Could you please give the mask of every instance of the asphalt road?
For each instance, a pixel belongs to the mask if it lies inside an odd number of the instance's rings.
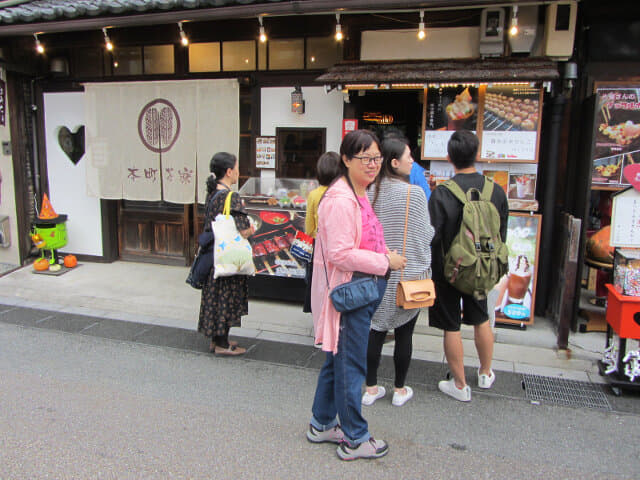
[[[640,439],[640,416],[594,410],[531,404],[520,398],[491,394],[475,394],[469,405],[445,398],[434,386],[415,385],[415,397],[402,408],[391,407],[389,396],[365,410],[373,434],[390,442],[390,455],[375,461],[340,462],[332,445],[312,445],[304,439],[318,369],[283,365],[247,359],[222,359],[203,353],[64,332],[0,323],[0,479],[162,479],[166,478],[257,479],[337,478],[406,479],[630,478],[637,476]]]

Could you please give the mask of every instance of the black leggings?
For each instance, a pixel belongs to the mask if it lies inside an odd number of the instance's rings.
[[[410,363],[412,354],[412,336],[419,312],[410,321],[399,327],[394,329],[395,340],[394,353],[395,377],[395,388],[403,388]],[[381,352],[387,332],[385,331],[376,331],[372,329],[369,334],[367,357],[367,363],[366,386],[373,386],[377,385],[377,372],[381,357]]]

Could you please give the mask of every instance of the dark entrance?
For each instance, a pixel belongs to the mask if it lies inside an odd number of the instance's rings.
[[[388,130],[400,131],[407,138],[415,160],[420,160],[419,146],[421,145],[421,135],[423,94],[423,90],[409,90],[405,91],[389,90],[355,90],[349,92],[349,104],[345,104],[345,118],[357,118],[359,122],[359,127],[373,131],[382,139]]]
[[[281,128],[276,128],[277,168],[277,176],[280,178],[314,178],[316,174],[316,164],[318,159],[326,150],[326,128]]]

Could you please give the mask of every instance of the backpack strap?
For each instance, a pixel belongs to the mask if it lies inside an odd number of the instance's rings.
[[[442,183],[443,187],[444,186],[464,205],[468,202],[467,197],[465,193],[457,183],[454,180],[450,179]]]
[[[485,176],[485,180],[481,195],[481,199],[490,202],[494,187],[494,182],[490,179],[486,177]]]

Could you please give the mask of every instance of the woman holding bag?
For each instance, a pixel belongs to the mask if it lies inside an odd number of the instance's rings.
[[[315,339],[326,353],[326,359],[319,375],[307,437],[310,442],[321,443],[329,442],[339,444],[337,455],[343,460],[353,460],[359,458],[378,458],[388,453],[388,446],[383,440],[376,440],[370,435],[367,422],[361,415],[361,390],[366,370],[366,355],[370,320],[385,289],[387,272],[404,266],[406,260],[401,255],[387,250],[381,225],[376,217],[366,196],[366,189],[375,179],[379,172],[382,159],[377,138],[371,131],[357,130],[345,135],[340,150],[341,161],[340,165],[341,175],[328,189],[319,207],[312,285],[312,311],[316,328]],[[328,294],[337,286],[363,275],[378,275],[376,282],[378,294],[375,301],[352,311],[339,313],[335,308]]]
[[[212,268],[202,289],[201,303],[198,330],[211,339],[210,350],[217,356],[235,356],[244,354],[246,349],[238,346],[236,342],[228,340],[230,327],[240,326],[241,316],[248,314],[248,284],[246,275],[237,275],[214,278],[214,268]],[[204,225],[204,229],[210,231],[212,222],[218,214],[222,212],[228,192],[231,192],[231,186],[237,182],[239,177],[239,166],[235,155],[224,152],[217,152],[210,161],[211,176],[207,179],[207,194]],[[246,239],[254,233],[248,217],[238,193],[233,192],[231,198],[231,213],[239,233]]]
[[[424,279],[430,277],[431,255],[430,246],[434,233],[430,220],[425,193],[421,188],[409,185],[409,178],[414,161],[407,143],[402,139],[394,136],[385,139],[382,147],[383,159],[382,170],[375,184],[368,192],[373,208],[383,227],[385,241],[388,247],[402,252],[407,258],[407,265],[403,270],[391,272],[385,294],[372,318],[368,344],[367,361],[366,390],[362,397],[362,404],[371,405],[386,394],[384,387],[377,385],[377,370],[379,366],[383,344],[388,331],[393,329],[395,340],[394,348],[395,386],[392,402],[393,406],[402,406],[414,395],[411,387],[404,385],[412,354],[412,335],[420,309],[406,309],[396,306],[396,290],[401,277],[405,280]]]

